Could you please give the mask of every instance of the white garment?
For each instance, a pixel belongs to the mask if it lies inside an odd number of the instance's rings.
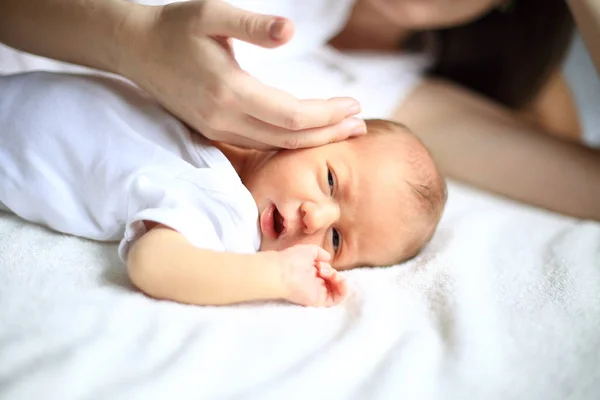
[[[131,85],[108,78],[39,73],[0,77],[0,195],[0,203],[24,219],[45,225],[58,231],[97,240],[121,240],[119,255],[125,260],[130,244],[145,232],[144,220],[153,221],[166,225],[180,232],[195,246],[221,251],[250,253],[258,250],[260,243],[257,208],[252,196],[242,183],[232,165],[220,151],[192,134],[186,127]]]
[[[346,96],[355,98],[362,104],[361,116],[365,118],[385,118],[393,116],[393,112],[420,82],[424,71],[431,64],[431,57],[426,54],[399,54],[368,51],[362,52],[340,52],[326,43],[342,30],[356,0],[227,0],[231,4],[250,11],[287,17],[293,20],[296,28],[294,37],[287,44],[276,49],[265,49],[240,41],[233,41],[236,58],[242,68],[265,84],[284,90],[301,99],[316,98],[326,98]]]
[[[262,14],[279,16],[291,19],[295,26],[295,33],[291,40],[283,46],[272,49],[267,49],[240,41],[236,41],[235,48],[236,59],[242,63],[244,68],[250,68],[254,65],[259,65],[269,62],[298,57],[320,48],[342,29],[351,11],[355,0],[303,0],[299,1],[291,0],[225,0],[229,3],[239,8]]]
[[[242,59],[239,63],[251,74],[267,85],[282,89],[301,99],[318,98],[327,98],[347,96],[358,100],[362,108],[360,116],[364,118],[391,118],[395,110],[422,80],[422,73],[430,62],[426,55],[404,55],[400,57],[396,55],[372,53],[342,53],[328,46],[323,46],[296,58],[273,60],[246,68]]]

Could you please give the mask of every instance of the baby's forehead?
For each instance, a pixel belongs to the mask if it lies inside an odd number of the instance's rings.
[[[368,133],[362,136],[351,138],[317,147],[308,148],[297,150],[279,150],[295,157],[301,154],[307,154],[310,158],[315,157],[319,158],[328,157],[345,153],[352,156],[349,161],[361,163],[361,157],[356,152],[368,155],[372,154],[383,155],[388,155],[400,163],[402,163],[402,159],[398,158],[400,150],[406,150],[419,147],[420,143],[407,127],[403,125],[382,120],[367,120]]]
[[[421,144],[421,143],[409,128],[402,124],[390,121],[382,120],[369,120],[367,123],[367,135],[361,136],[366,142],[380,143],[384,143],[388,145],[392,145],[417,146]]]
[[[359,173],[360,177],[356,182],[359,186],[356,191],[356,197],[351,200],[357,209],[355,222],[362,236],[366,237],[375,233],[381,235],[378,240],[377,246],[390,242],[398,244],[402,242],[400,238],[409,235],[425,215],[424,210],[419,206],[419,202],[409,182],[412,178],[404,168],[400,168],[393,163],[388,163],[388,167],[375,161],[376,165],[371,165],[372,168],[365,168]]]
[[[359,154],[356,161],[375,162],[382,165],[400,167],[413,165],[413,163],[428,164],[432,161],[429,153],[417,137],[405,128],[401,127],[392,126],[392,128],[383,127],[376,127],[369,130],[369,133],[359,138],[353,142],[351,147]],[[403,168],[409,172],[410,168]]]
[[[364,154],[360,161],[364,163],[361,167],[362,183],[361,194],[363,211],[360,223],[365,234],[377,237],[375,241],[367,240],[364,247],[365,262],[372,260],[374,266],[383,261],[386,265],[409,257],[415,248],[419,248],[426,239],[429,234],[436,205],[430,204],[431,194],[435,189],[434,183],[438,173],[430,154],[417,138],[402,127],[392,127],[396,132],[386,128],[376,128],[365,136],[364,149],[372,155]],[[375,133],[371,138],[367,138],[371,133]]]
[[[421,247],[428,237],[432,225],[431,210],[427,207],[423,207],[418,198],[407,185],[402,182],[396,185],[390,185],[380,191],[373,196],[374,201],[366,204],[355,223],[362,226],[356,230],[360,232],[360,253],[359,258],[362,264],[375,266],[392,265],[411,257],[416,250]]]
[[[405,125],[396,121],[376,119],[366,120],[366,124],[368,133],[383,133],[385,132],[390,133],[407,134],[412,135],[412,131]]]
[[[397,201],[380,204],[370,209],[365,209],[357,223],[363,226],[357,230],[361,232],[358,239],[359,245],[358,264],[375,266],[392,265],[410,257],[414,249],[421,246],[428,234],[430,218],[425,215],[424,210],[416,206],[414,201],[410,200],[405,202],[398,198]]]

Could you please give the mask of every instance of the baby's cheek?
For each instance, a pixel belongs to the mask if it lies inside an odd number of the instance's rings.
[[[303,236],[305,237],[290,239],[288,243],[286,243],[286,246],[289,247],[296,245],[305,244],[317,245],[318,246],[323,247],[323,244],[321,239],[315,236]]]

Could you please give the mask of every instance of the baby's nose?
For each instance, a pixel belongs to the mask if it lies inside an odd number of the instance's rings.
[[[303,232],[308,235],[316,233],[320,230],[327,229],[332,226],[339,217],[339,211],[337,205],[331,202],[325,202],[318,204],[311,202],[304,202],[301,207],[301,215],[303,228]]]

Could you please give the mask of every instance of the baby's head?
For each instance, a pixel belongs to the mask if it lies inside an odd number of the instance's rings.
[[[296,244],[318,244],[333,255],[331,263],[338,270],[368,265],[376,266],[397,264],[416,255],[432,236],[441,216],[446,200],[446,185],[425,146],[405,126],[384,120],[367,120],[367,135],[315,148],[274,152],[251,161],[243,180],[255,199],[259,210],[259,224],[262,235],[261,250],[281,250]]]

